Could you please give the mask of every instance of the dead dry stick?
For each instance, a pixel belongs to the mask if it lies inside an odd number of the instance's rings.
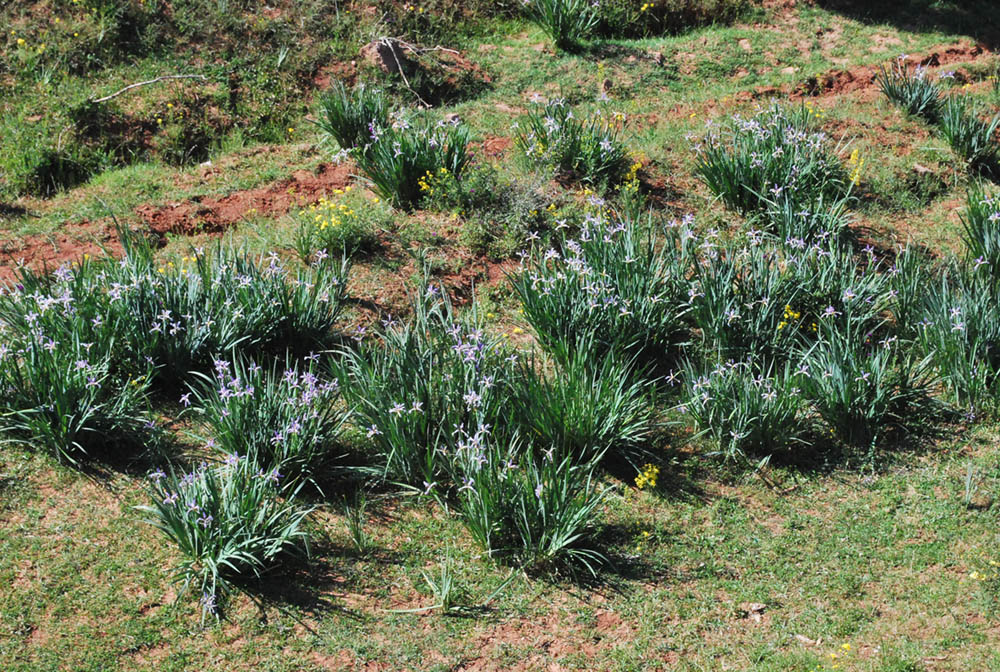
[[[417,98],[420,103],[426,107],[431,107],[411,86],[405,74],[404,69],[395,48],[395,43],[400,42],[399,40],[392,38],[382,38],[381,42],[388,47],[396,63],[397,69],[403,80],[404,84],[409,91]]]
[[[416,53],[426,53],[436,51],[442,51],[458,55],[461,53],[457,50],[451,49],[438,45],[434,47],[421,47],[404,41],[398,38],[390,38],[398,44]]]
[[[195,74],[181,74],[177,75],[168,75],[162,76],[149,80],[131,84],[116,92],[107,96],[98,99],[94,99],[90,102],[97,103],[106,102],[132,89],[143,86],[167,80],[186,79],[199,79],[207,82],[206,76]]]

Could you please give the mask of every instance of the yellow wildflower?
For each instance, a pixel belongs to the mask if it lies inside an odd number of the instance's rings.
[[[641,490],[648,487],[651,488],[655,488],[660,470],[658,466],[651,464],[646,464],[640,473],[635,477],[635,484],[637,488]]]

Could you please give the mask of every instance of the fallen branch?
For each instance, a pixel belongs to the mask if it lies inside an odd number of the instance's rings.
[[[459,51],[438,45],[434,47],[422,47],[406,42],[399,38],[388,38],[393,40],[400,45],[411,51],[421,54],[437,51],[443,51],[457,55],[461,55]]]
[[[395,48],[395,44],[405,44],[395,38],[383,37],[378,41],[388,47],[396,64],[397,69],[403,80],[405,86],[418,100],[425,107],[431,107],[419,94],[417,91],[412,88],[405,74],[403,66]]]
[[[143,86],[167,80],[186,79],[199,79],[207,82],[206,76],[195,74],[182,74],[178,75],[168,75],[162,76],[149,80],[131,84],[112,94],[98,99],[92,99],[91,102],[96,103],[101,103],[112,99],[132,89]]]

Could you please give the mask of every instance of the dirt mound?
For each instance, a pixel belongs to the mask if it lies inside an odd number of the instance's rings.
[[[513,143],[511,138],[499,136],[487,136],[483,141],[479,147],[483,155],[492,158],[500,158],[504,156]],[[473,142],[473,152],[476,148],[476,144]]]
[[[296,171],[290,177],[256,189],[235,192],[225,197],[193,198],[187,201],[165,205],[142,205],[135,211],[147,227],[160,241],[164,241],[167,233],[186,235],[197,233],[221,233],[253,213],[272,216],[283,214],[296,207],[312,204],[334,190],[350,184],[354,168],[351,163],[336,164],[321,164],[315,173],[305,170]],[[77,260],[85,255],[102,256],[107,253],[117,257],[123,251],[114,227],[108,223],[84,221],[65,225],[51,234],[38,234],[0,242],[0,281],[9,281],[15,277],[17,267],[22,265],[35,270],[54,269],[65,263]]]
[[[349,88],[355,85],[357,77],[357,65],[356,61],[341,61],[331,63],[318,69],[311,82],[316,89],[323,90],[329,88],[334,81],[339,81]]]
[[[115,230],[109,225],[85,221],[66,225],[50,235],[30,235],[19,239],[0,242],[0,282],[6,282],[15,279],[18,266],[24,266],[36,271],[53,270],[65,263],[78,260],[87,255],[98,258],[106,253],[118,256],[122,253],[122,248]]]
[[[269,216],[284,214],[293,208],[312,204],[335,189],[347,186],[351,181],[354,165],[347,163],[335,164],[321,164],[315,173],[304,170],[297,171],[287,178],[256,189],[235,192],[224,197],[195,197],[187,201],[160,206],[146,205],[139,207],[136,212],[151,232],[163,239],[167,233],[186,235],[201,233],[220,233],[244,219],[250,214]]]
[[[878,66],[864,66],[855,68],[834,70],[808,79],[796,86],[790,94],[793,98],[802,97],[835,96],[859,91],[877,93],[876,77],[879,71]],[[959,45],[941,46],[922,56],[907,56],[906,63],[910,66],[938,67],[956,63],[964,63],[990,56],[991,52],[980,45]]]
[[[791,95],[801,97],[812,97],[824,95],[839,95],[871,88],[875,85],[877,70],[872,68],[863,67],[850,70],[840,70],[826,73],[822,75],[811,77],[797,86]]]

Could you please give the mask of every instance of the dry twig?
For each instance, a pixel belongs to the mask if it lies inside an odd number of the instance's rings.
[[[180,74],[178,75],[165,75],[149,80],[131,84],[116,92],[107,96],[97,99],[92,99],[91,102],[96,103],[106,102],[132,89],[166,80],[187,79],[199,79],[207,82],[206,76],[194,74]]]

